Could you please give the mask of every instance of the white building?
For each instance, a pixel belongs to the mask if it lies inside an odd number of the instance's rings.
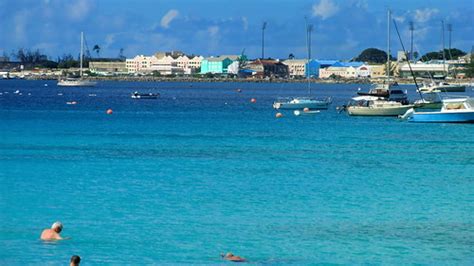
[[[298,76],[303,77],[304,77],[306,72],[306,68],[307,60],[301,59],[291,59],[281,62],[284,64],[288,66],[289,75],[292,77]]]
[[[126,59],[126,67],[128,72],[131,73],[139,73],[148,72],[152,71],[150,69],[153,63],[156,63],[157,59],[155,56],[150,56],[138,55],[131,59]]]
[[[126,60],[126,65],[129,73],[146,72],[158,71],[161,75],[184,74],[190,74],[194,73],[201,67],[201,63],[204,57],[200,56],[188,56],[180,52],[173,52],[169,53],[165,52],[160,52],[152,56],[144,56],[142,55],[134,57],[136,58]]]

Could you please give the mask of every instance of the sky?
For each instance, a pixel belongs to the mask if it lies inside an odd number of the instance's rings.
[[[151,55],[158,51],[180,50],[188,54],[211,56],[227,54],[241,54],[244,49],[249,58],[261,57],[262,23],[267,22],[265,33],[265,57],[286,58],[292,53],[298,58],[306,58],[306,34],[305,17],[314,28],[311,45],[313,58],[349,60],[365,49],[371,47],[387,50],[387,9],[391,9],[401,33],[405,47],[410,47],[409,21],[414,22],[414,50],[422,54],[441,49],[442,45],[441,21],[452,25],[452,46],[470,53],[474,40],[474,0],[265,0],[37,0],[0,0],[0,55],[4,53],[10,55],[12,51],[20,48],[37,49],[54,59],[65,54],[78,55],[80,48],[80,31],[84,32],[88,47],[93,56],[98,56],[92,49],[95,44],[100,45],[100,57],[118,57],[121,48],[127,59],[139,54]],[[391,42],[391,52],[394,57],[401,46],[392,23]],[[444,37],[448,47],[448,31]]]

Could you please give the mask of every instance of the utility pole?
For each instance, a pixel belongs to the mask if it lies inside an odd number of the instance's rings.
[[[262,27],[262,59],[264,59],[264,33],[266,28],[267,22],[263,22]]]
[[[412,60],[412,61],[414,60],[413,53],[413,39],[414,25],[413,21],[410,21],[409,24],[409,29],[411,32],[411,43],[410,58],[407,60]]]

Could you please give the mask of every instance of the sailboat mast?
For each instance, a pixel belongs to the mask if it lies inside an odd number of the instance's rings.
[[[310,79],[310,66],[311,48],[311,35],[312,27],[309,23],[308,25],[307,17],[305,17],[306,27],[306,37],[307,51],[307,55],[306,74],[308,90],[308,94],[311,94]]]
[[[445,74],[447,74],[446,72],[445,63],[446,59],[445,52],[445,44],[444,27],[444,20],[441,20],[442,34],[442,48],[443,64],[443,70]]]
[[[387,81],[388,83],[387,88],[390,89],[390,27],[391,15],[391,11],[389,8],[388,12],[387,25]]]
[[[80,57],[80,74],[81,78],[83,74],[82,72],[83,64],[83,40],[84,42],[83,37],[83,32],[81,32],[81,42]]]

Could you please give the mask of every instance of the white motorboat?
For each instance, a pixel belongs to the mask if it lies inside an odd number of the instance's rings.
[[[140,93],[136,91],[135,92],[131,94],[131,98],[134,99],[156,99],[161,96],[160,95],[159,93]]]
[[[430,111],[421,111],[412,108],[407,111],[401,118],[406,120],[410,122],[431,123],[474,123],[474,99],[469,97],[459,97],[455,98],[447,98],[442,100],[442,106],[440,110]]]
[[[423,93],[426,92],[465,92],[466,86],[461,84],[450,84],[446,82],[440,82],[438,83],[433,82],[429,83],[424,83],[422,87],[419,88],[419,91]]]

